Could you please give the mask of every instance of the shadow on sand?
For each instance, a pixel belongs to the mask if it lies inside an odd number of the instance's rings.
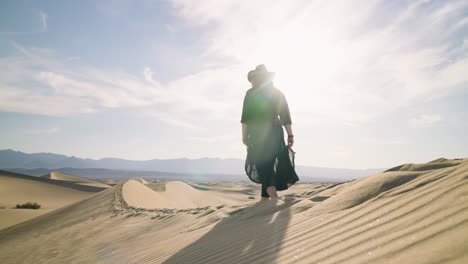
[[[274,263],[279,253],[284,236],[291,218],[291,206],[300,200],[285,196],[279,199],[273,199],[265,201],[261,201],[243,210],[238,210],[232,215],[223,219],[217,224],[207,233],[199,239],[181,250],[162,263],[170,264],[168,263]]]

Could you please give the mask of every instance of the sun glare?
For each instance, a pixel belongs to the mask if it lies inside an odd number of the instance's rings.
[[[288,27],[258,36],[257,47],[256,51],[253,55],[253,64],[260,62],[266,64],[269,70],[276,72],[275,83],[279,88],[287,92],[288,98],[296,104],[296,109],[300,111],[303,108],[309,108],[312,101],[315,107],[323,107],[328,104],[327,100],[323,100],[328,96],[320,96],[321,100],[315,100],[317,94],[323,92],[331,78],[335,78],[338,72],[343,57],[339,55],[341,53],[332,35],[322,31],[313,31],[306,26],[300,25],[290,25]]]

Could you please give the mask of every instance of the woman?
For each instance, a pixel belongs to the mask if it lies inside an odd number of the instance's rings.
[[[248,79],[252,84],[252,88],[247,91],[244,100],[241,120],[242,126],[242,138],[243,142],[247,147],[247,155],[245,167],[246,172],[251,181],[262,184],[261,200],[265,200],[278,197],[277,191],[285,190],[299,180],[294,170],[294,153],[291,148],[294,143],[294,138],[291,126],[292,125],[288,104],[283,93],[274,87],[272,81],[275,74],[267,71],[266,67],[262,64],[257,66],[255,70],[248,72]],[[282,126],[286,129],[288,137],[288,145],[286,146],[284,142],[284,134]]]

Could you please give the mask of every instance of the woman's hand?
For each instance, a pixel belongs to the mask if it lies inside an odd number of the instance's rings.
[[[288,136],[288,147],[292,147],[294,144],[294,137],[292,136]]]
[[[292,130],[291,124],[286,124],[285,127],[288,137],[288,147],[292,147],[294,144],[294,138]]]

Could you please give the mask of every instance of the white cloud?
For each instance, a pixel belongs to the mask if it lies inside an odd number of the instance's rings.
[[[48,16],[44,11],[40,10],[39,11],[40,20],[42,28],[43,31],[47,31],[48,27]]]
[[[146,81],[150,83],[155,83],[155,81],[153,79],[153,74],[152,70],[148,67],[145,67],[143,73],[144,76]]]
[[[409,121],[410,126],[417,128],[424,128],[431,127],[436,123],[440,122],[442,119],[442,117],[440,115],[436,114],[431,114],[433,115],[427,114],[423,114],[419,116],[411,119]]]
[[[25,48],[17,43],[13,43],[14,47],[22,54],[16,56],[0,58],[0,67],[2,71],[0,75],[0,109],[4,111],[22,112],[49,115],[66,115],[74,113],[86,113],[95,111],[101,108],[132,107],[146,106],[158,102],[163,102],[164,99],[159,88],[145,82],[140,78],[121,73],[108,72],[94,69],[88,66],[72,64],[63,64],[68,62],[50,50]]]
[[[326,122],[353,124],[367,121],[407,105],[452,93],[468,82],[466,71],[468,58],[463,42],[456,39],[461,29],[465,28],[467,16],[462,12],[468,5],[465,1],[438,2],[416,1],[407,6],[391,6],[385,1],[285,1],[249,1],[247,5],[238,0],[204,1],[172,0],[181,17],[195,25],[203,25],[207,31],[200,36],[200,41],[209,43],[205,55],[219,59],[220,64],[163,84],[158,79],[158,74],[146,66],[140,75],[97,69],[80,61],[65,59],[50,50],[24,47],[16,43],[11,43],[22,55],[0,58],[0,110],[54,115],[92,112],[104,108],[128,108],[155,116],[168,123],[188,128],[203,127],[207,121],[216,120],[237,121],[240,117],[242,98],[249,86],[245,74],[259,63],[264,63],[272,70],[277,72],[276,84],[287,96],[295,122],[315,124]],[[47,14],[42,12],[43,23],[47,27]]]
[[[109,72],[86,65],[79,64],[62,58],[50,50],[27,48],[17,43],[11,43],[20,52],[18,56],[0,58],[0,66],[3,70],[0,74],[0,110],[58,116],[68,115],[75,113],[87,113],[97,111],[103,108],[128,108],[143,114],[155,115],[161,120],[172,125],[193,129],[203,127],[201,123],[214,120],[238,119],[243,92],[239,87],[244,87],[241,81],[225,81],[237,79],[236,75],[243,75],[238,68],[230,68],[207,70],[162,84],[154,78],[154,72],[148,67],[143,68],[141,77],[119,72]]]
[[[208,54],[229,58],[246,71],[257,64],[264,63],[277,73],[276,84],[284,90],[295,111],[302,114],[304,119],[311,116],[348,122],[363,122],[408,105],[452,93],[468,82],[468,76],[463,72],[467,67],[467,54],[460,47],[457,30],[462,29],[466,23],[468,1],[447,1],[435,3],[424,1],[415,1],[407,5],[392,5],[385,1],[281,1],[250,1],[246,5],[242,1],[172,0],[181,17],[196,25],[210,25],[211,30],[203,37],[209,41]]]

